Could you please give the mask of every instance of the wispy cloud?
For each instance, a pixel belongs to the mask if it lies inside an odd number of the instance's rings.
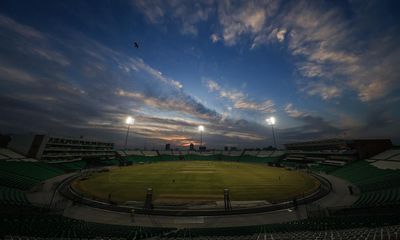
[[[180,32],[183,34],[194,35],[198,35],[197,23],[208,20],[211,13],[214,12],[213,1],[198,1],[193,3],[189,1],[163,0],[150,1],[142,0],[138,0],[133,2],[135,7],[141,11],[146,17],[149,22],[153,24],[163,24],[168,21],[173,21],[178,23],[180,27]]]
[[[112,140],[121,145],[125,130],[124,118],[129,114],[137,118],[134,137],[139,142],[149,142],[160,145],[170,141],[184,146],[191,142],[197,143],[197,127],[200,123],[206,126],[208,139],[204,141],[211,141],[216,145],[226,143],[237,144],[251,140],[262,141],[266,137],[250,122],[233,120],[207,107],[185,92],[180,83],[176,80],[166,76],[140,58],[126,55],[107,47],[96,41],[78,32],[69,32],[69,38],[61,39],[48,33],[44,34],[30,27],[26,27],[46,38],[39,41],[28,41],[25,35],[15,32],[12,41],[2,40],[2,47],[14,48],[13,55],[0,55],[0,61],[7,64],[0,67],[0,78],[8,81],[2,81],[0,108],[7,113],[3,120],[8,123],[1,126],[2,131],[6,127],[8,131],[31,131],[70,135],[79,135],[86,134]],[[75,59],[67,64],[57,64],[49,68],[48,60],[33,50],[39,44],[45,52],[58,52],[66,59]],[[20,70],[13,59],[24,59],[17,64],[30,63],[33,67]],[[15,46],[22,42],[25,44],[24,49],[29,51],[19,51]],[[56,40],[60,47],[55,49],[52,40]],[[73,77],[65,73],[68,68],[73,72]],[[10,88],[16,89],[17,93],[5,92]],[[28,119],[36,123],[27,124]],[[46,44],[40,45],[43,40]]]
[[[400,47],[396,44],[400,39],[398,32],[394,32],[389,29],[382,31],[375,35],[371,33],[367,39],[360,39],[360,33],[370,28],[361,17],[369,15],[374,7],[373,3],[360,10],[359,6],[350,4],[354,9],[355,15],[350,22],[339,6],[328,8],[321,4],[305,1],[298,1],[287,3],[276,1],[247,1],[240,4],[228,1],[218,3],[218,11],[220,31],[214,32],[215,36],[221,35],[224,42],[228,45],[234,45],[243,40],[251,43],[250,48],[254,48],[260,45],[276,42],[283,44],[292,55],[297,67],[298,73],[305,79],[298,82],[300,91],[312,96],[320,96],[323,100],[328,100],[341,97],[345,92],[354,91],[361,101],[365,102],[380,99],[399,87],[398,81],[400,74],[396,69],[399,64]]]
[[[205,82],[206,86],[210,92],[217,92],[220,98],[225,98],[232,102],[232,106],[234,109],[258,111],[264,113],[271,113],[275,112],[275,106],[272,100],[267,100],[260,102],[253,101],[248,99],[247,95],[243,92],[235,89],[234,90],[226,89],[222,87],[216,82],[208,78]]]
[[[7,81],[9,82],[16,83],[27,84],[35,82],[36,80],[32,75],[23,70],[17,69],[13,67],[1,66],[0,67],[0,79],[5,82]]]
[[[341,137],[341,135],[345,130],[341,128],[335,126],[326,120],[322,117],[313,115],[297,109],[295,107],[292,103],[287,103],[284,109],[288,116],[296,120],[300,121],[303,125],[297,127],[282,129],[280,132],[281,136],[289,142],[291,141],[308,140],[312,140],[316,139],[325,138]]]

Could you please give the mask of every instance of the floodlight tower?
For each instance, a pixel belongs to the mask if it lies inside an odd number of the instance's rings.
[[[275,117],[270,117],[266,119],[267,124],[270,125],[271,125],[272,129],[274,144],[275,148],[277,148],[275,133],[274,128],[275,123],[276,125],[276,121]]]
[[[135,119],[130,116],[129,115],[126,119],[126,124],[128,125],[126,137],[125,142],[124,149],[126,149],[128,141],[129,131],[130,130],[130,126],[134,124],[135,120]]]
[[[201,126],[198,126],[198,130],[200,133],[200,147],[202,147],[202,136],[205,129],[203,125],[199,125]]]

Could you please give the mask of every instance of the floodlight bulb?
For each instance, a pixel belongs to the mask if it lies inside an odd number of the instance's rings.
[[[205,129],[203,125],[200,125],[198,128],[199,131],[201,132],[205,131],[203,130]]]
[[[126,124],[130,124],[128,125],[134,124],[135,119],[130,116],[128,116],[126,120]]]
[[[275,125],[276,121],[275,117],[269,117],[271,118],[267,118],[266,121],[268,125]]]

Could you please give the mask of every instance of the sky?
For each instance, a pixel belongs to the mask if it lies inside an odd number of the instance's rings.
[[[273,116],[277,119],[275,128],[278,145],[290,142],[334,138],[390,138],[395,143],[400,143],[400,7],[400,2],[395,0],[307,1],[220,1],[212,0],[196,1],[174,0],[99,0],[39,1],[1,0],[0,8],[0,133],[41,133],[64,136],[85,137],[114,142],[118,148],[123,146],[127,129],[125,121],[128,115],[136,119],[131,127],[128,148],[161,148],[168,142],[174,147],[182,147],[193,143],[198,146],[200,139],[198,125],[204,125],[203,142],[208,148],[220,148],[224,146],[247,147],[266,147],[273,144],[272,130],[264,119]]]

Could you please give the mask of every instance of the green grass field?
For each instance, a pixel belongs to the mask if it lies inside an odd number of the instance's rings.
[[[144,201],[147,188],[153,188],[153,200],[157,203],[180,203],[202,201],[216,201],[223,200],[223,188],[229,188],[232,201],[266,200],[270,202],[275,202],[293,198],[295,196],[309,193],[319,187],[319,182],[313,177],[301,172],[285,170],[281,168],[269,167],[264,164],[210,161],[175,161],[173,162],[162,162],[117,168],[107,172],[93,174],[88,179],[74,182],[73,187],[85,195],[106,200],[110,194],[113,201],[121,203],[128,201]]]

